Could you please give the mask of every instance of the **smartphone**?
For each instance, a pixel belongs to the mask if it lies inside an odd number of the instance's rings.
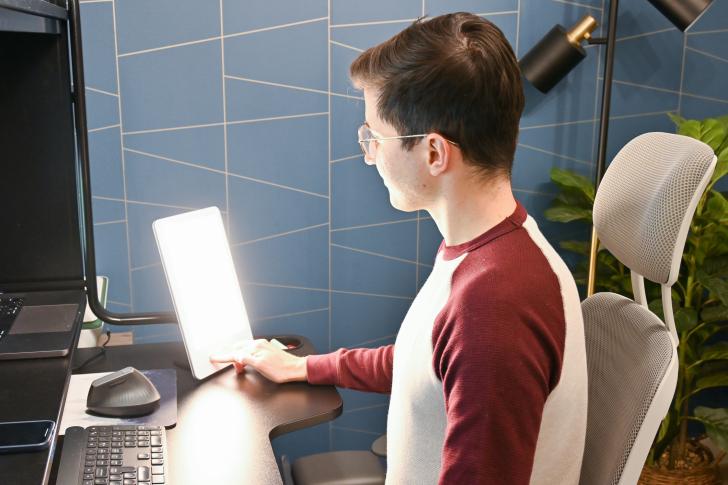
[[[54,438],[56,423],[50,420],[39,420],[35,421],[0,422],[0,453],[10,453],[24,451],[41,450],[47,448]]]

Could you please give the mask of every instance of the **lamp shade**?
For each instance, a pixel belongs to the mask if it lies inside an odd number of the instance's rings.
[[[712,0],[649,0],[651,4],[655,7],[679,29],[683,32],[696,21],[708,7],[712,2]]]
[[[580,45],[575,45],[569,41],[566,30],[560,25],[556,25],[528,52],[523,56],[519,63],[521,71],[526,79],[541,92],[546,93],[564,77],[578,64],[586,57],[586,53]]]

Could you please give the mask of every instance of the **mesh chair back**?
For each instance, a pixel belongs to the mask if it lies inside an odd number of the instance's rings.
[[[602,244],[627,267],[652,281],[663,284],[671,285],[676,281],[687,232],[695,208],[689,209],[695,197],[700,198],[703,190],[697,190],[715,165],[715,155],[708,145],[692,138],[668,133],[646,133],[635,138],[622,148],[611,163],[600,184],[594,205],[594,224]]]
[[[585,338],[588,366],[589,386],[589,400],[586,441],[580,483],[585,485],[598,484],[619,484],[631,451],[654,399],[670,402],[674,391],[677,366],[674,347],[668,331],[658,317],[646,308],[623,296],[610,293],[599,293],[584,301],[582,307],[585,325]],[[659,389],[666,375],[673,380]]]

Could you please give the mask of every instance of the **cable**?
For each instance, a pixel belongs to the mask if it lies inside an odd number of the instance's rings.
[[[106,333],[106,341],[102,345],[100,349],[93,355],[80,364],[73,368],[72,373],[82,368],[87,365],[92,361],[105,354],[106,350],[106,347],[110,340],[111,336],[111,331],[107,330]]]

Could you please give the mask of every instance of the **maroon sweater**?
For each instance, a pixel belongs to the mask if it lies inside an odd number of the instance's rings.
[[[578,297],[571,275],[528,217],[530,227],[524,228],[527,215],[520,203],[514,214],[474,240],[455,247],[440,246],[434,270],[407,314],[395,344],[374,349],[340,349],[334,353],[307,357],[308,381],[315,384],[330,384],[358,390],[393,394],[388,421],[389,454],[392,458],[392,432],[400,433],[400,446],[430,439],[437,443],[440,457],[429,456],[425,449],[416,457],[405,456],[395,464],[410,467],[398,476],[412,476],[412,468],[422,468],[421,462],[439,459],[439,465],[427,478],[437,473],[439,483],[497,483],[520,484],[539,482],[539,477],[532,477],[539,439],[549,443],[558,439],[551,430],[540,434],[545,405],[552,394],[576,393],[573,404],[567,396],[554,396],[546,430],[573,420],[576,448],[583,440],[586,406],[586,386],[582,323]],[[568,461],[564,483],[572,482],[573,468],[578,476],[581,451],[562,450],[561,455],[540,458]],[[565,349],[570,353],[569,365],[573,368],[564,392],[553,393],[561,381]],[[549,465],[536,467],[545,483],[549,481]],[[567,327],[573,328],[571,343],[566,349]],[[424,402],[432,405],[415,417]],[[435,422],[442,414],[442,432]],[[393,472],[390,459],[388,475]]]

